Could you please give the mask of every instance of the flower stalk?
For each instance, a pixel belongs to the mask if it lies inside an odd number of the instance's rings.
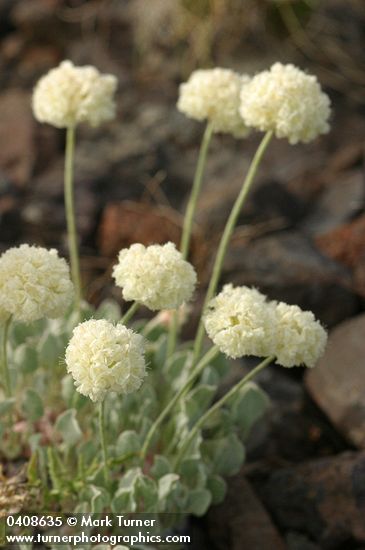
[[[134,302],[129,308],[126,312],[122,318],[120,322],[125,325],[132,319],[134,315],[137,311],[139,309],[140,305],[138,302]]]
[[[201,191],[207,156],[213,133],[214,124],[211,121],[207,123],[201,144],[192,189],[185,214],[181,241],[180,246],[180,250],[184,259],[187,259],[189,252],[189,248],[191,240],[194,217],[196,211],[198,199]],[[169,328],[167,348],[167,357],[169,357],[173,354],[176,347],[176,343],[178,331],[178,311],[175,311],[172,317],[172,321]]]
[[[217,347],[213,346],[204,356],[194,369],[192,373],[182,388],[175,395],[162,411],[150,429],[147,435],[141,451],[141,460],[144,461],[149,448],[156,432],[169,413],[170,413],[181,397],[183,397],[199,375],[209,363],[211,361],[218,355],[219,351]]]
[[[103,463],[103,469],[105,485],[108,486],[110,478],[108,466],[108,462],[107,449],[105,431],[105,401],[104,399],[99,402],[99,414],[98,418],[99,422],[99,430],[101,447],[102,451]]]
[[[273,131],[268,131],[264,136],[254,156],[243,184],[240,192],[234,204],[224,229],[219,245],[213,268],[212,274],[204,302],[203,309],[203,314],[207,305],[212,298],[216,291],[221,273],[228,246],[239,216],[246,199],[254,181],[258,169],[264,154],[268,146],[273,135]],[[204,334],[204,324],[203,326],[202,315],[200,321],[196,335],[194,346],[194,359],[196,360],[200,354],[202,346]]]
[[[197,202],[201,191],[209,146],[211,142],[213,131],[213,126],[212,122],[208,122],[203,136],[199,153],[197,165],[192,188],[184,219],[183,230],[180,247],[180,250],[184,259],[187,259],[189,251],[189,247],[191,239],[193,223],[197,205]]]
[[[3,329],[2,350],[2,361],[1,361],[3,373],[3,384],[5,393],[7,398],[9,398],[12,396],[12,392],[10,375],[8,363],[7,348],[8,336],[10,324],[11,324],[12,316],[8,316],[10,317],[5,321]]]
[[[75,139],[75,127],[71,126],[67,128],[66,135],[65,163],[64,184],[65,209],[66,215],[68,238],[68,243],[70,258],[72,279],[75,289],[75,310],[80,311],[82,295],[79,257],[78,250],[77,233],[74,202],[74,161]]]
[[[186,438],[181,447],[174,466],[174,471],[177,471],[186,453],[189,449],[191,444],[198,432],[207,421],[224,405],[263,369],[267,367],[275,358],[273,355],[264,360],[234,386],[219,400],[209,409],[206,412],[197,422]]]

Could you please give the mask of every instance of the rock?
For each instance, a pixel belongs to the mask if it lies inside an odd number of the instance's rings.
[[[319,249],[328,256],[338,261],[351,268],[354,268],[362,260],[365,255],[365,214],[358,217],[353,221],[336,228],[326,233],[316,236],[316,243]]]
[[[311,461],[298,466],[283,468],[270,473],[268,479],[255,485],[261,498],[281,530],[298,531],[319,542],[321,548],[341,549],[353,547],[344,545],[350,540],[365,542],[365,525],[364,521],[365,505],[365,452],[357,453],[344,453],[337,456]]]
[[[318,405],[327,415],[340,432],[355,445],[361,448],[365,448],[365,386],[364,367],[365,345],[365,314],[364,314],[344,322],[333,330],[330,335],[326,351],[316,368],[307,372],[305,379],[306,385],[312,397]]]
[[[253,465],[263,457],[271,463],[286,462],[299,463],[314,456],[327,456],[346,450],[348,445],[308,396],[301,382],[302,369],[285,369],[273,365],[260,373],[255,379],[257,383],[266,393],[270,400],[270,409],[254,427],[249,437],[246,445],[247,455],[247,462]],[[258,364],[256,360],[251,364]],[[242,378],[242,366],[240,370]]]
[[[286,546],[272,522],[267,512],[257,497],[249,482],[245,480],[241,473],[229,480],[227,496],[222,504],[211,508],[206,517],[206,527],[209,537],[214,543],[214,547],[218,550],[241,550],[245,548],[252,550],[261,550],[265,549],[278,550],[285,550]]]
[[[311,213],[307,216],[303,225],[303,229],[311,235],[317,235],[331,230],[341,224],[350,220],[365,207],[365,183],[363,171],[360,169],[347,172],[341,172],[337,175],[336,179],[329,182],[319,198],[313,205]]]
[[[34,0],[31,2],[17,2],[14,6],[11,14],[13,23],[23,31],[34,35],[34,28],[37,28],[37,32],[47,32],[48,37],[53,36],[49,33],[55,32],[55,27],[60,26],[60,20],[56,15],[56,10],[60,7],[62,0]]]
[[[30,95],[17,89],[10,89],[0,95],[0,118],[1,122],[0,131],[0,140],[1,144],[0,155],[0,168],[9,179],[18,187],[24,187],[27,183],[31,175],[34,161],[34,123],[30,106]]]
[[[299,232],[291,231],[283,231],[270,236],[261,238],[245,244],[233,242],[226,259],[223,277],[223,282],[231,282],[237,285],[250,285],[257,286],[272,299],[284,300],[289,303],[296,304],[307,310],[313,311],[320,320],[329,327],[352,315],[357,311],[357,302],[351,291],[351,276],[346,268],[322,255],[315,247],[309,238]]]
[[[112,203],[106,206],[103,212],[99,230],[99,238],[98,236],[99,247],[102,254],[109,257],[115,257],[121,248],[128,247],[133,243],[138,242],[146,245],[153,244],[163,244],[168,241],[171,241],[178,245],[179,243],[181,231],[181,220],[178,224],[178,218],[173,210],[159,206],[152,206],[148,204],[139,203],[131,201],[126,201],[119,203]]]
[[[286,541],[288,546],[288,550],[321,550],[319,546],[310,541],[308,537],[300,533],[294,532],[290,532],[286,537]]]
[[[344,264],[352,269],[353,277],[353,290],[364,297],[365,295],[365,215],[361,215],[352,222],[343,225],[323,235],[319,235],[316,239],[317,246],[328,256]]]

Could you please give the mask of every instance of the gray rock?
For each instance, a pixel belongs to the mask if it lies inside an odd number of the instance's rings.
[[[341,172],[337,174],[336,179],[329,182],[318,200],[313,205],[311,213],[307,216],[303,225],[303,229],[311,235],[316,235],[327,232],[344,223],[350,220],[365,207],[365,185],[364,174],[362,170],[353,170],[348,172]]]
[[[365,345],[365,315],[363,314],[340,324],[331,332],[326,351],[316,368],[307,372],[305,382],[310,394],[318,405],[326,414],[340,432],[355,445],[363,449],[365,448],[365,384],[364,367]]]

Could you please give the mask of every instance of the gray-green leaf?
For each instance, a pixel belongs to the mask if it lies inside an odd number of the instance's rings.
[[[56,421],[55,426],[56,430],[62,435],[63,440],[68,446],[72,446],[76,444],[82,437],[82,433],[76,417],[76,409],[69,409],[59,415]]]
[[[122,432],[118,438],[116,445],[116,453],[117,457],[122,457],[133,453],[137,453],[141,447],[141,443],[139,435],[135,431],[131,430],[127,430]]]
[[[187,506],[186,511],[192,514],[197,516],[201,516],[205,514],[209,507],[212,501],[212,495],[208,490],[204,489],[196,489],[188,493]]]
[[[44,410],[42,400],[38,393],[32,389],[27,389],[22,403],[22,409],[27,419],[31,421],[35,421],[42,417],[44,413]]]

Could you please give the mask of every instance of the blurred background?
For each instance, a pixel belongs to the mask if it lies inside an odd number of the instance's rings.
[[[79,128],[76,159],[76,204],[87,298],[96,304],[108,296],[120,297],[111,283],[110,272],[119,249],[134,242],[179,242],[182,216],[192,181],[203,126],[182,116],[176,109],[178,86],[196,68],[220,66],[254,74],[276,61],[291,62],[316,75],[333,102],[332,132],[308,145],[290,146],[285,139],[272,142],[237,228],[226,260],[223,281],[256,286],[273,297],[311,309],[329,329],[351,322],[350,339],[334,342],[331,372],[321,371],[302,382],[302,372],[262,380],[276,406],[267,437],[253,444],[248,462],[264,458],[276,467],[292,469],[266,474],[248,466],[248,475],[261,501],[240,477],[240,492],[250,502],[263,522],[259,531],[275,538],[247,543],[247,548],[289,548],[295,550],[364,548],[365,458],[365,377],[362,372],[364,319],[365,289],[365,222],[364,141],[365,119],[365,1],[357,0],[0,0],[0,251],[23,242],[56,247],[67,256],[63,196],[63,162],[64,132],[36,123],[31,112],[31,92],[38,78],[65,58],[79,65],[91,64],[118,77],[118,119],[97,129]],[[245,141],[217,135],[213,141],[195,227],[191,259],[199,271],[200,283],[196,304],[201,302],[216,244],[259,138],[255,133]],[[354,358],[344,374],[341,349],[355,345]],[[318,469],[310,464],[302,475],[293,465],[306,460],[318,460]],[[229,522],[240,507],[235,500],[229,511]],[[335,391],[351,378],[351,386],[342,392]],[[345,460],[341,452],[349,449],[355,453]],[[340,501],[343,512],[339,519],[336,508]],[[329,461],[322,472],[322,455]],[[224,536],[218,548],[227,548]],[[341,480],[336,493],[333,480]],[[277,500],[280,493],[289,505]],[[275,518],[274,527],[265,509]],[[321,483],[321,499],[315,493]],[[240,544],[240,534],[231,537]],[[316,496],[303,498],[313,490]]]
[[[192,181],[203,126],[185,118],[175,108],[179,84],[197,67],[223,66],[252,74],[271,65],[273,61],[292,62],[317,75],[333,102],[332,130],[329,135],[308,145],[291,147],[284,139],[271,145],[250,200],[240,219],[223,277],[237,283],[255,284],[274,297],[296,302],[315,311],[329,327],[360,310],[365,289],[365,261],[363,255],[365,220],[361,216],[364,205],[363,150],[365,72],[363,55],[365,40],[365,3],[361,0],[340,1],[298,0],[89,0],[0,0],[0,248],[26,241],[59,248],[66,254],[62,180],[64,132],[33,121],[30,104],[32,89],[39,77],[67,57],[77,64],[92,64],[119,77],[117,120],[94,131],[84,127],[79,129],[76,164],[76,199],[87,296],[96,302],[113,292],[108,271],[120,248],[136,241],[151,242],[179,241],[181,218]],[[260,136],[254,134],[249,140],[237,141],[229,137],[215,137],[207,169],[206,184],[197,219],[192,259],[199,269],[203,288],[216,242]]]

